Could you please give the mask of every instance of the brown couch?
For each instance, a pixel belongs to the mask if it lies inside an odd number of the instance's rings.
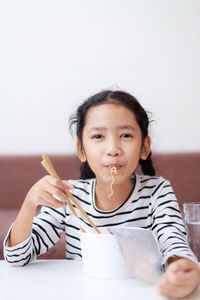
[[[0,204],[0,259],[3,259],[2,248],[3,240],[9,227],[14,220],[24,199],[26,194],[32,185],[40,178],[46,174],[46,172],[41,165],[41,156],[37,155],[29,155],[25,156],[0,156],[0,193],[1,197]],[[177,196],[182,212],[182,204],[185,202],[200,202],[200,178],[199,174],[200,168],[200,153],[178,153],[174,154],[154,154],[153,159],[157,174],[162,176],[170,180]],[[75,155],[50,155],[51,158],[61,178],[68,179],[75,179],[79,178],[79,168],[80,164]],[[43,259],[48,258],[60,259],[65,257],[65,249],[64,234],[58,243],[45,254],[39,257]]]

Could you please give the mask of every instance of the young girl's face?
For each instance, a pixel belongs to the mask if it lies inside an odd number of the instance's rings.
[[[142,134],[133,112],[121,104],[103,104],[91,108],[88,112],[85,125],[83,129],[82,146],[78,140],[77,146],[79,158],[83,162],[87,161],[90,167],[96,176],[97,182],[101,181],[104,183],[110,183],[110,167],[115,166],[118,172],[115,178],[115,184],[120,184],[130,181],[130,177],[135,170],[138,164],[140,158],[144,159],[148,156],[150,149],[150,139],[148,136],[142,143]]]

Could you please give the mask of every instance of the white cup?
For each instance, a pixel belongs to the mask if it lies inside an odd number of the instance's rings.
[[[123,257],[117,241],[112,234],[102,233],[101,234],[80,232],[81,243],[82,253],[83,271],[85,275],[92,277],[100,278],[105,279],[123,279],[132,277],[128,270]]]

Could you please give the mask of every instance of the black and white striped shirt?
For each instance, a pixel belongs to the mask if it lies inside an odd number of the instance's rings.
[[[196,262],[196,259],[186,242],[186,234],[184,225],[179,208],[177,200],[170,183],[162,177],[135,174],[135,186],[130,195],[126,201],[117,208],[111,211],[102,211],[97,208],[95,204],[95,189],[96,179],[70,181],[74,186],[72,193],[81,206],[99,229],[106,227],[122,227],[124,226],[151,229],[155,234],[158,240],[163,256],[163,263],[171,256],[175,255],[178,256],[186,257]],[[43,207],[37,217],[33,219],[32,233],[25,241],[13,247],[7,247],[6,243],[9,232],[4,243],[4,257],[11,265],[24,265],[37,258],[37,256],[43,254],[57,242],[63,230],[66,235],[66,259],[81,259],[81,248],[79,234],[79,227],[75,224],[64,220],[66,216],[70,215],[69,207],[66,205],[58,209],[47,207]],[[78,216],[87,224],[90,226],[78,210],[74,207]]]

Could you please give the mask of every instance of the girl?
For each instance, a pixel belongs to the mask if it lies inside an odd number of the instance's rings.
[[[151,229],[157,237],[163,256],[163,261],[166,271],[158,283],[158,292],[165,297],[181,298],[188,295],[197,288],[200,282],[200,273],[196,259],[185,241],[186,234],[176,198],[169,182],[161,177],[156,177],[151,158],[151,140],[148,134],[149,120],[147,114],[135,98],[126,92],[105,90],[89,98],[78,108],[76,116],[71,118],[70,128],[76,123],[77,143],[77,150],[78,156],[82,163],[80,180],[61,181],[48,175],[38,181],[29,191],[18,215],[5,240],[4,247],[5,260],[12,265],[22,266],[37,258],[40,254],[44,253],[57,242],[63,230],[66,234],[66,259],[81,259],[81,250],[78,227],[68,221],[63,221],[70,213],[69,206],[51,196],[55,194],[58,199],[67,200],[66,191],[71,190],[72,194],[99,228],[116,226],[120,227],[127,226],[133,226]],[[110,167],[115,167],[117,171],[113,188],[113,194],[109,199],[111,178]],[[139,175],[134,172],[140,163],[144,175]],[[43,206],[38,216],[34,217],[36,210],[39,205]],[[75,207],[77,215],[81,216]]]

